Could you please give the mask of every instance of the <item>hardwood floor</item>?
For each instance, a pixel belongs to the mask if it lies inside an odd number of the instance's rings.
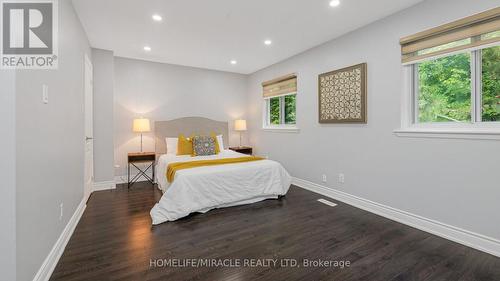
[[[50,280],[316,280],[416,280],[491,281],[500,280],[500,258],[495,257],[389,220],[339,202],[335,208],[316,202],[320,195],[292,186],[286,197],[279,200],[269,200],[249,205],[213,210],[205,214],[196,214],[180,220],[152,227],[149,212],[161,195],[158,190],[145,183],[138,183],[128,191],[125,184],[112,191],[93,192],[87,207]],[[167,260],[198,259],[232,259],[233,265],[238,259],[241,263],[239,267],[187,267],[159,266]],[[302,259],[349,261],[351,267],[303,267]],[[277,266],[253,267],[243,266],[244,259],[277,259]],[[287,267],[280,264],[288,258],[297,260],[300,267]]]

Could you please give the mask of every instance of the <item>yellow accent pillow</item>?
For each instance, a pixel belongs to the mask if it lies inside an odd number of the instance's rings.
[[[182,133],[180,136],[179,134],[178,140],[177,155],[193,155],[193,150],[192,137],[188,138],[186,138]]]

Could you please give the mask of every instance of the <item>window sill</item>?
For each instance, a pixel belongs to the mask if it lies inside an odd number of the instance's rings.
[[[301,130],[297,127],[293,126],[268,126],[261,129],[264,131],[272,132],[289,133],[299,133],[300,131]]]
[[[500,140],[500,128],[434,128],[401,128],[403,129],[394,130],[394,134],[399,137],[420,138],[430,138],[453,139],[466,139],[489,140]]]

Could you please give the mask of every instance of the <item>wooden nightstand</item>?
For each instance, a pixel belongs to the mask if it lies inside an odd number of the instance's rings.
[[[242,146],[244,147],[229,147],[229,149],[240,153],[251,155],[253,154],[253,150],[252,147],[246,147]]]
[[[154,173],[155,173],[154,169],[156,158],[156,154],[153,152],[141,152],[137,153],[128,153],[128,188],[130,188],[134,183],[138,181],[141,176],[145,177],[149,182],[154,185]],[[138,172],[131,180],[130,175],[130,171],[131,165],[137,169]],[[145,164],[143,163],[149,164],[145,169],[141,169],[137,164]],[[152,177],[147,176],[147,171],[151,168],[152,170]]]

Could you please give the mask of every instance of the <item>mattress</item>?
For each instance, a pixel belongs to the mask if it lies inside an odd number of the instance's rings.
[[[163,194],[160,200],[150,212],[153,224],[158,224],[168,221],[173,221],[186,216],[194,212],[207,212],[211,209],[253,203],[286,194],[291,183],[291,177],[281,164],[275,161],[266,160],[191,168],[177,171],[171,184],[167,182],[166,175],[167,168],[170,163],[203,160],[243,157],[247,155],[229,150],[225,150],[216,155],[206,156],[196,156],[165,154],[160,157],[156,166],[156,181]]]

